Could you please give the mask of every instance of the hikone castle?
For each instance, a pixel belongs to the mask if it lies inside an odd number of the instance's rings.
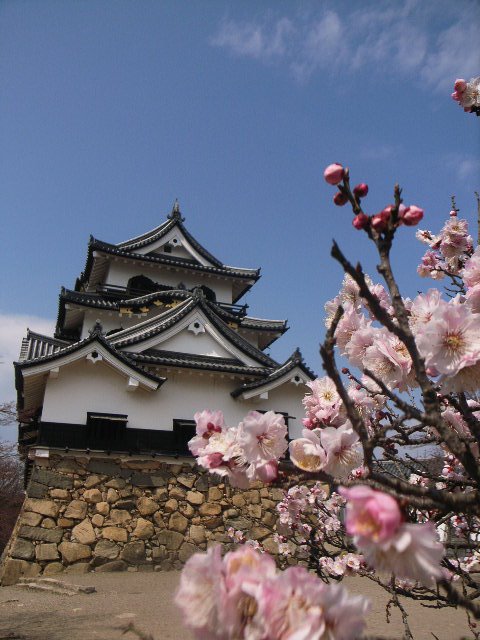
[[[260,277],[260,270],[227,266],[211,254],[187,230],[177,202],[163,224],[148,232],[115,245],[90,237],[85,267],[72,289],[61,289],[55,335],[51,337],[28,331],[15,369],[19,422],[19,443],[27,458],[28,496],[7,551],[3,581],[10,582],[22,574],[54,573],[66,570],[119,570],[134,566],[170,568],[179,564],[213,538],[225,543],[225,525],[256,531],[259,539],[267,539],[275,520],[268,488],[240,493],[201,472],[194,465],[186,444],[194,432],[193,413],[203,409],[222,410],[228,424],[237,424],[249,410],[282,412],[292,437],[300,434],[306,383],[315,378],[297,349],[284,364],[275,361],[264,351],[287,330],[287,321],[253,318],[241,300]]]

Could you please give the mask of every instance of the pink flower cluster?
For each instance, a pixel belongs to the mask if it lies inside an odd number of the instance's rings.
[[[258,479],[264,482],[272,482],[278,476],[278,460],[285,452],[288,446],[286,438],[287,430],[283,416],[270,411],[263,413],[253,411],[247,414],[242,422],[236,427],[225,427],[223,412],[205,410],[195,414],[196,434],[188,443],[189,448],[193,455],[197,457],[198,464],[214,473],[224,476],[228,476],[232,485],[247,488],[251,479]]]
[[[459,105],[463,108],[465,112],[476,112],[480,107],[480,75],[479,77],[473,78],[468,82],[463,79],[456,79],[454,86],[454,91],[452,94],[452,99],[459,103]]]
[[[394,573],[397,578],[415,580],[426,586],[431,586],[434,581],[444,577],[444,572],[440,564],[444,554],[443,545],[438,541],[434,523],[412,524],[403,522],[402,514],[395,499],[389,495],[366,486],[359,485],[351,488],[341,488],[340,493],[347,501],[346,517],[345,522],[347,533],[353,537],[355,545],[363,553],[366,563],[381,573]]]
[[[222,560],[220,546],[209,548],[207,554],[196,554],[188,560],[183,570],[175,601],[182,611],[186,625],[190,628],[197,640],[327,640],[354,640],[360,637],[365,626],[364,616],[369,606],[367,599],[362,596],[352,596],[341,584],[328,585],[302,567],[291,567],[281,573],[277,571],[273,559],[267,554],[261,554],[246,546],[227,554]]]
[[[300,469],[310,472],[317,472],[321,471],[339,479],[345,479],[352,471],[363,463],[363,453],[359,441],[359,437],[348,420],[340,426],[310,429],[304,429],[302,433],[303,437],[291,441],[289,447],[291,461]]]
[[[430,247],[426,252],[417,270],[421,277],[430,277],[436,280],[443,279],[446,274],[459,275],[466,262],[473,252],[473,240],[468,231],[468,221],[457,218],[457,211],[451,210],[449,218],[438,235],[434,235],[428,230],[419,230],[416,235],[419,240]]]

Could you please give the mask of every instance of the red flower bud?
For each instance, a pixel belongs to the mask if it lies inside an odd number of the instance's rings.
[[[371,220],[371,226],[376,230],[374,231],[380,232],[384,231],[387,227],[388,217],[386,220],[385,218],[385,214],[384,216],[382,211],[381,213],[374,215]]]
[[[352,223],[355,228],[359,230],[364,229],[365,229],[369,226],[370,222],[370,220],[368,216],[363,213],[358,213],[353,219]]]
[[[343,167],[339,163],[335,163],[328,166],[327,167],[324,172],[324,178],[326,182],[332,185],[337,185],[342,181],[345,172]]]
[[[414,205],[412,205],[401,212],[401,222],[407,226],[414,226],[418,224],[423,217],[424,213],[422,209]]]
[[[353,194],[358,198],[362,198],[365,197],[368,193],[369,189],[367,184],[365,183],[359,183],[361,184],[356,185],[353,190]]]
[[[338,206],[342,206],[346,204],[348,200],[347,196],[343,193],[339,191],[335,194],[335,195],[333,199],[334,203]]]
[[[451,210],[449,214],[451,218],[452,217],[457,217],[457,211],[455,210]]]

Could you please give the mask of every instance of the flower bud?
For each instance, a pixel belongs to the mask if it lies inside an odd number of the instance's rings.
[[[328,166],[327,167],[324,172],[324,177],[327,183],[332,184],[330,185],[335,185],[339,184],[342,180],[344,176],[345,172],[343,166],[337,163],[335,163]]]
[[[457,217],[457,211],[453,210],[451,210],[449,214],[451,218],[452,217]]]
[[[387,227],[388,217],[386,220],[386,216],[384,216],[382,211],[381,213],[374,215],[371,220],[371,225],[374,230],[378,232],[384,231]]]
[[[415,226],[423,217],[424,213],[422,209],[414,205],[413,205],[405,209],[405,210],[401,215],[399,210],[399,215],[401,222],[407,226]]]
[[[461,98],[461,93],[460,95],[457,91],[453,91],[455,92],[451,93],[451,98],[455,101],[460,102]]]
[[[369,226],[370,220],[369,218],[366,214],[362,213],[358,213],[353,219],[352,223],[355,228],[359,230],[364,229],[365,229]]]
[[[335,195],[333,199],[334,203],[338,206],[342,206],[346,204],[348,200],[347,196],[343,193],[339,191],[335,194]]]
[[[463,79],[456,79],[456,80],[454,84],[454,90],[459,93],[463,93],[465,90],[467,86],[467,82]]]
[[[353,192],[354,196],[358,198],[362,198],[366,196],[368,193],[369,189],[367,184],[365,183],[360,183],[354,187]]]

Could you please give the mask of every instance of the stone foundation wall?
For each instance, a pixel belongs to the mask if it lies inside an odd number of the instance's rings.
[[[36,457],[26,498],[10,541],[5,551],[1,575],[1,584],[13,584],[22,576],[51,575],[63,572],[165,570],[180,568],[193,553],[205,550],[211,543],[221,543],[228,549],[234,547],[226,532],[229,527],[242,531],[250,538],[260,541],[266,550],[276,555],[277,546],[273,538],[277,520],[276,504],[285,496],[282,489],[256,484],[247,491],[233,489],[218,476],[206,473],[193,464],[192,459],[121,457],[50,452],[48,458]]]

